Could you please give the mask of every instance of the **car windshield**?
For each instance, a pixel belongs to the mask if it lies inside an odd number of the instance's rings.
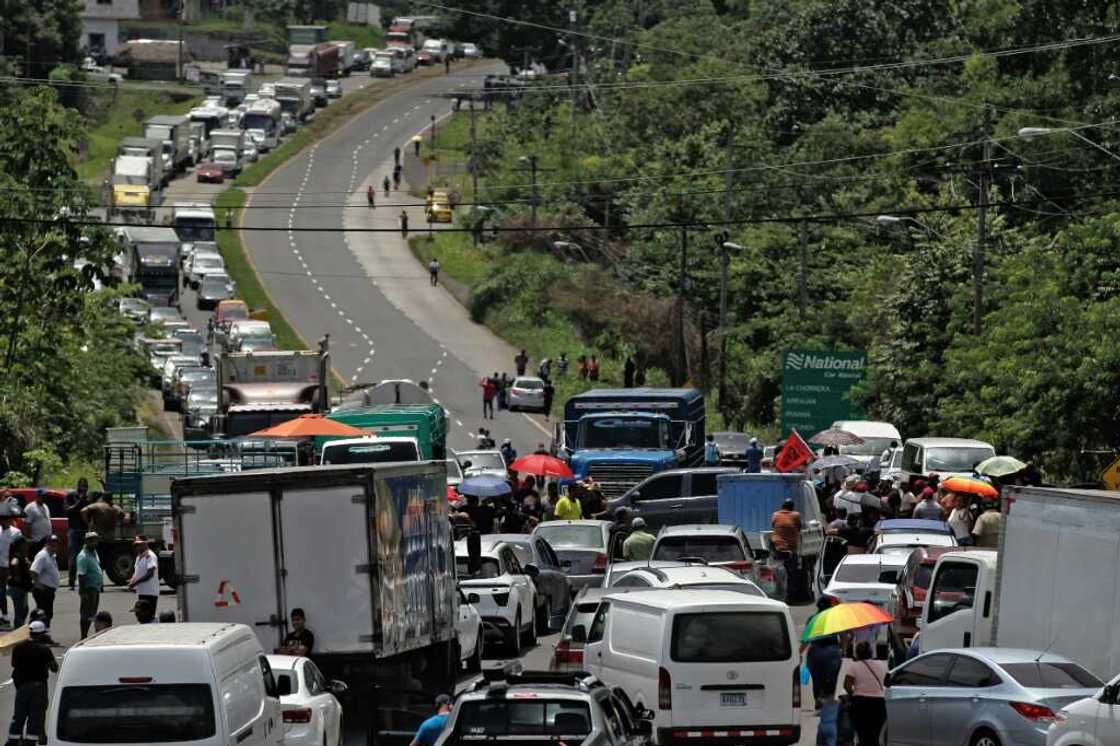
[[[216,389],[210,389],[194,390],[192,386],[192,390],[188,396],[188,409],[196,410],[207,409],[212,409],[216,407],[218,398]]]
[[[1103,686],[1103,682],[1082,667],[1074,663],[1046,662],[1027,662],[1019,663],[1000,664],[1003,669],[1022,686],[1030,688],[1063,689],[1096,688]]]
[[[201,283],[204,290],[224,290],[230,281],[228,275],[222,274],[212,274],[206,276]]]
[[[614,449],[627,448],[650,449],[668,449],[667,428],[663,427],[664,421],[660,419],[637,417],[606,417],[593,419],[580,427],[582,439],[580,447],[591,449]]]
[[[568,547],[577,547],[600,548],[604,546],[604,542],[602,532],[598,525],[560,524],[554,525],[546,523],[539,526],[536,530],[537,535],[541,536],[555,549],[562,549]]]
[[[522,379],[516,379],[513,385],[515,388],[531,390],[543,390],[544,386],[542,381],[537,379]]]
[[[778,612],[736,612],[678,614],[674,617],[671,646],[671,657],[674,661],[707,663],[770,662],[787,660],[792,655],[790,638],[785,616]]]
[[[459,462],[464,471],[481,469],[505,471],[506,467],[504,460],[500,453],[496,452],[486,452],[484,453],[470,453],[460,456]]]
[[[867,564],[843,563],[837,569],[833,577],[834,581],[849,583],[893,583],[897,582],[898,569],[883,567],[878,564]]]
[[[220,314],[223,321],[232,320],[241,320],[248,319],[248,308],[240,303],[223,306],[220,310]]]
[[[489,557],[482,557],[479,572],[472,575],[469,571],[469,565],[468,558],[464,557],[456,557],[456,563],[457,577],[461,579],[483,579],[496,578],[501,575],[500,565],[497,559]]]
[[[971,472],[978,463],[995,455],[993,447],[932,447],[925,449],[926,460],[925,469],[929,471],[950,472]]]
[[[658,540],[652,559],[657,560],[676,560],[687,557],[697,557],[710,562],[733,562],[745,560],[745,554],[738,540],[732,536],[681,536],[665,536]]]
[[[717,433],[712,437],[719,448],[727,450],[745,451],[749,444],[749,436],[741,433]]]
[[[144,743],[189,742],[213,737],[216,731],[213,697],[209,686],[204,684],[70,686],[63,688],[58,708],[56,737],[62,741],[81,743]]]
[[[322,464],[384,463],[406,461],[419,461],[420,457],[415,442],[380,442],[372,441],[365,443],[336,444],[328,443],[323,446]]]
[[[214,376],[214,370],[207,368],[196,368],[198,369],[184,370],[180,375],[180,380],[191,383],[200,381],[213,380]]]
[[[454,727],[461,740],[490,740],[494,737],[517,735],[532,735],[556,738],[588,735],[591,731],[590,709],[585,702],[573,700],[550,700],[535,698],[516,698],[516,693],[507,698],[469,701],[462,704]]]
[[[880,456],[886,449],[890,448],[892,442],[897,442],[897,438],[885,437],[871,437],[863,436],[861,440],[865,441],[861,444],[841,447],[839,451],[843,454],[858,456]]]

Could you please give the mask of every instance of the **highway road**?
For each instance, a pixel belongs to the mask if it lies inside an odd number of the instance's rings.
[[[482,425],[480,375],[513,368],[513,350],[471,321],[445,290],[430,287],[425,270],[409,257],[402,259],[403,243],[395,233],[341,233],[344,222],[355,228],[354,210],[381,226],[395,226],[401,203],[418,202],[402,190],[386,200],[379,193],[377,209],[369,212],[364,193],[367,180],[377,184],[391,168],[393,147],[406,148],[411,137],[451,110],[449,100],[437,96],[456,87],[481,85],[481,75],[501,70],[497,62],[463,73],[422,81],[370,108],[343,128],[288,162],[253,192],[242,225],[281,230],[244,232],[243,238],[250,257],[275,303],[309,344],[330,333],[334,368],[347,383],[403,378],[429,381],[437,400],[448,410],[451,422],[449,446],[458,451],[474,446],[476,429]],[[489,429],[498,441],[507,436],[522,453],[549,439],[549,430],[539,419],[501,411]],[[291,228],[328,228],[323,232],[300,232]]]

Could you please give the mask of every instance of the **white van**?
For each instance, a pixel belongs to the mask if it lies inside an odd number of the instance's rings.
[[[904,444],[901,467],[902,478],[908,480],[924,477],[932,473],[944,478],[956,475],[965,476],[971,475],[975,466],[980,462],[995,455],[995,449],[991,444],[977,440],[957,438],[940,438],[928,437],[907,439]]]
[[[636,705],[653,709],[655,742],[664,745],[704,735],[705,740],[750,741],[757,739],[773,744],[794,744],[799,741],[801,696],[798,643],[788,605],[778,601],[725,590],[651,590],[638,593],[604,595],[589,630],[573,629],[573,639],[585,638],[584,668],[603,680],[622,688]]]
[[[48,742],[52,744],[190,743],[194,746],[281,746],[285,737],[276,684],[265,655],[252,629],[240,624],[180,623],[119,626],[90,637],[69,649],[63,660],[47,719]]]
[[[408,437],[363,437],[332,440],[323,444],[320,459],[320,465],[339,465],[344,464],[373,463],[417,462],[422,460],[417,439]]]
[[[858,420],[843,420],[833,422],[830,428],[843,430],[857,436],[863,440],[863,444],[848,446],[842,446],[838,449],[843,454],[855,456],[881,456],[893,443],[895,447],[901,445],[902,439],[898,429],[890,422]]]

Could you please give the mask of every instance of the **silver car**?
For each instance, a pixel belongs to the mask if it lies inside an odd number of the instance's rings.
[[[537,377],[519,376],[514,379],[508,391],[508,410],[513,411],[544,411],[544,391],[545,385],[543,380]]]
[[[455,455],[465,478],[483,475],[491,475],[503,479],[507,478],[508,472],[504,458],[499,450],[472,450],[470,451],[459,451]]]
[[[534,529],[533,535],[543,537],[554,550],[564,571],[568,574],[571,590],[575,592],[584,587],[602,587],[609,560],[612,522],[608,521],[584,519],[580,520],[559,520],[542,523]]]
[[[954,746],[1045,746],[1047,733],[1057,711],[1066,705],[1096,693],[1104,683],[1078,664],[1058,655],[1035,650],[983,647],[937,650],[920,656],[891,671],[884,680],[887,714],[886,743],[892,746],[915,746],[919,744]]]

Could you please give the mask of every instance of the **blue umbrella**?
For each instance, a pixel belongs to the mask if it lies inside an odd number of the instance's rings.
[[[510,485],[506,480],[490,475],[479,475],[464,479],[457,489],[460,494],[482,497],[491,497],[509,494],[512,490]]]

